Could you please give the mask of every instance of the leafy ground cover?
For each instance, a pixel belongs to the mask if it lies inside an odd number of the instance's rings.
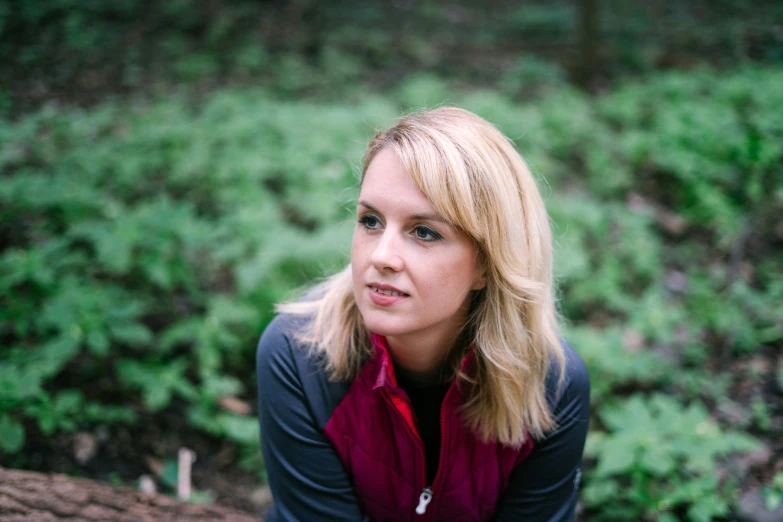
[[[252,511],[249,491],[264,479],[254,405],[253,355],[257,337],[271,317],[273,303],[347,261],[358,162],[369,136],[408,108],[450,103],[476,111],[513,138],[539,179],[554,225],[566,335],[584,357],[592,376],[594,413],[588,444],[582,516],[589,520],[726,520],[739,516],[745,495],[756,495],[772,510],[780,503],[783,429],[783,321],[783,175],[782,69],[745,67],[728,73],[706,69],[654,75],[594,98],[570,87],[556,74],[535,76],[546,86],[537,97],[519,102],[512,74],[501,89],[484,89],[449,83],[432,75],[411,76],[384,96],[358,92],[349,101],[285,100],[263,88],[218,89],[197,103],[173,96],[106,102],[88,109],[48,106],[17,119],[0,121],[0,342],[0,457],[6,466],[72,473],[131,483],[186,444],[197,450],[196,487],[221,500]],[[86,460],[73,450],[85,434],[98,441],[94,455]]]

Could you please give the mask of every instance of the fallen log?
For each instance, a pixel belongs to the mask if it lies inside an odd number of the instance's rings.
[[[260,518],[229,508],[211,505],[193,505],[162,495],[141,492],[128,487],[117,487],[85,479],[75,478],[60,474],[49,475],[35,472],[7,469],[0,467],[0,522],[55,522],[59,521],[78,522],[141,522],[180,521],[205,522],[209,521],[260,522]]]

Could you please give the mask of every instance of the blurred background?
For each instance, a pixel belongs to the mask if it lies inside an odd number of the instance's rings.
[[[783,521],[783,2],[636,0],[465,1],[145,0],[0,0],[0,466],[59,473],[137,487],[140,475],[150,475],[163,493],[175,494],[177,449],[195,450],[192,501],[225,505],[255,514],[268,499],[255,410],[254,349],[277,301],[347,263],[360,157],[371,133],[412,108],[457,105],[475,111],[513,138],[541,185],[553,222],[565,334],[582,355],[591,372],[593,410],[578,519],[594,521]]]

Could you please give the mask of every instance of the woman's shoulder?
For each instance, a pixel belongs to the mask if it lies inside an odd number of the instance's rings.
[[[277,365],[294,366],[308,358],[308,351],[304,345],[298,338],[297,334],[307,324],[308,318],[291,314],[284,313],[276,316],[272,319],[261,334],[257,347],[257,366],[273,364]]]
[[[589,375],[583,360],[575,348],[565,339],[561,337],[561,345],[563,349],[565,357],[565,381],[582,388],[589,387]]]
[[[289,335],[294,334],[299,326],[305,324],[305,317],[289,313],[279,313],[272,318],[263,331],[261,335]]]
[[[576,349],[565,339],[561,337],[560,342],[564,356],[563,377],[560,381],[561,371],[560,365],[555,363],[551,364],[546,378],[547,398],[550,407],[555,414],[566,406],[575,402],[589,404],[590,388],[590,379],[586,366]]]
[[[308,323],[309,318],[291,314],[280,314],[271,321],[261,336],[258,346],[256,363],[259,397],[259,401],[273,399],[279,406],[305,403],[313,421],[321,428],[325,426],[335,409],[349,389],[350,382],[337,382],[332,380],[323,359],[315,354],[303,343],[297,339],[297,332]]]

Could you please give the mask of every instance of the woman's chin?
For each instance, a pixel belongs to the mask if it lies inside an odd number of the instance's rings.
[[[401,335],[408,333],[413,329],[409,322],[397,317],[389,317],[388,314],[380,311],[361,312],[366,328],[371,332],[386,337],[390,336]]]

